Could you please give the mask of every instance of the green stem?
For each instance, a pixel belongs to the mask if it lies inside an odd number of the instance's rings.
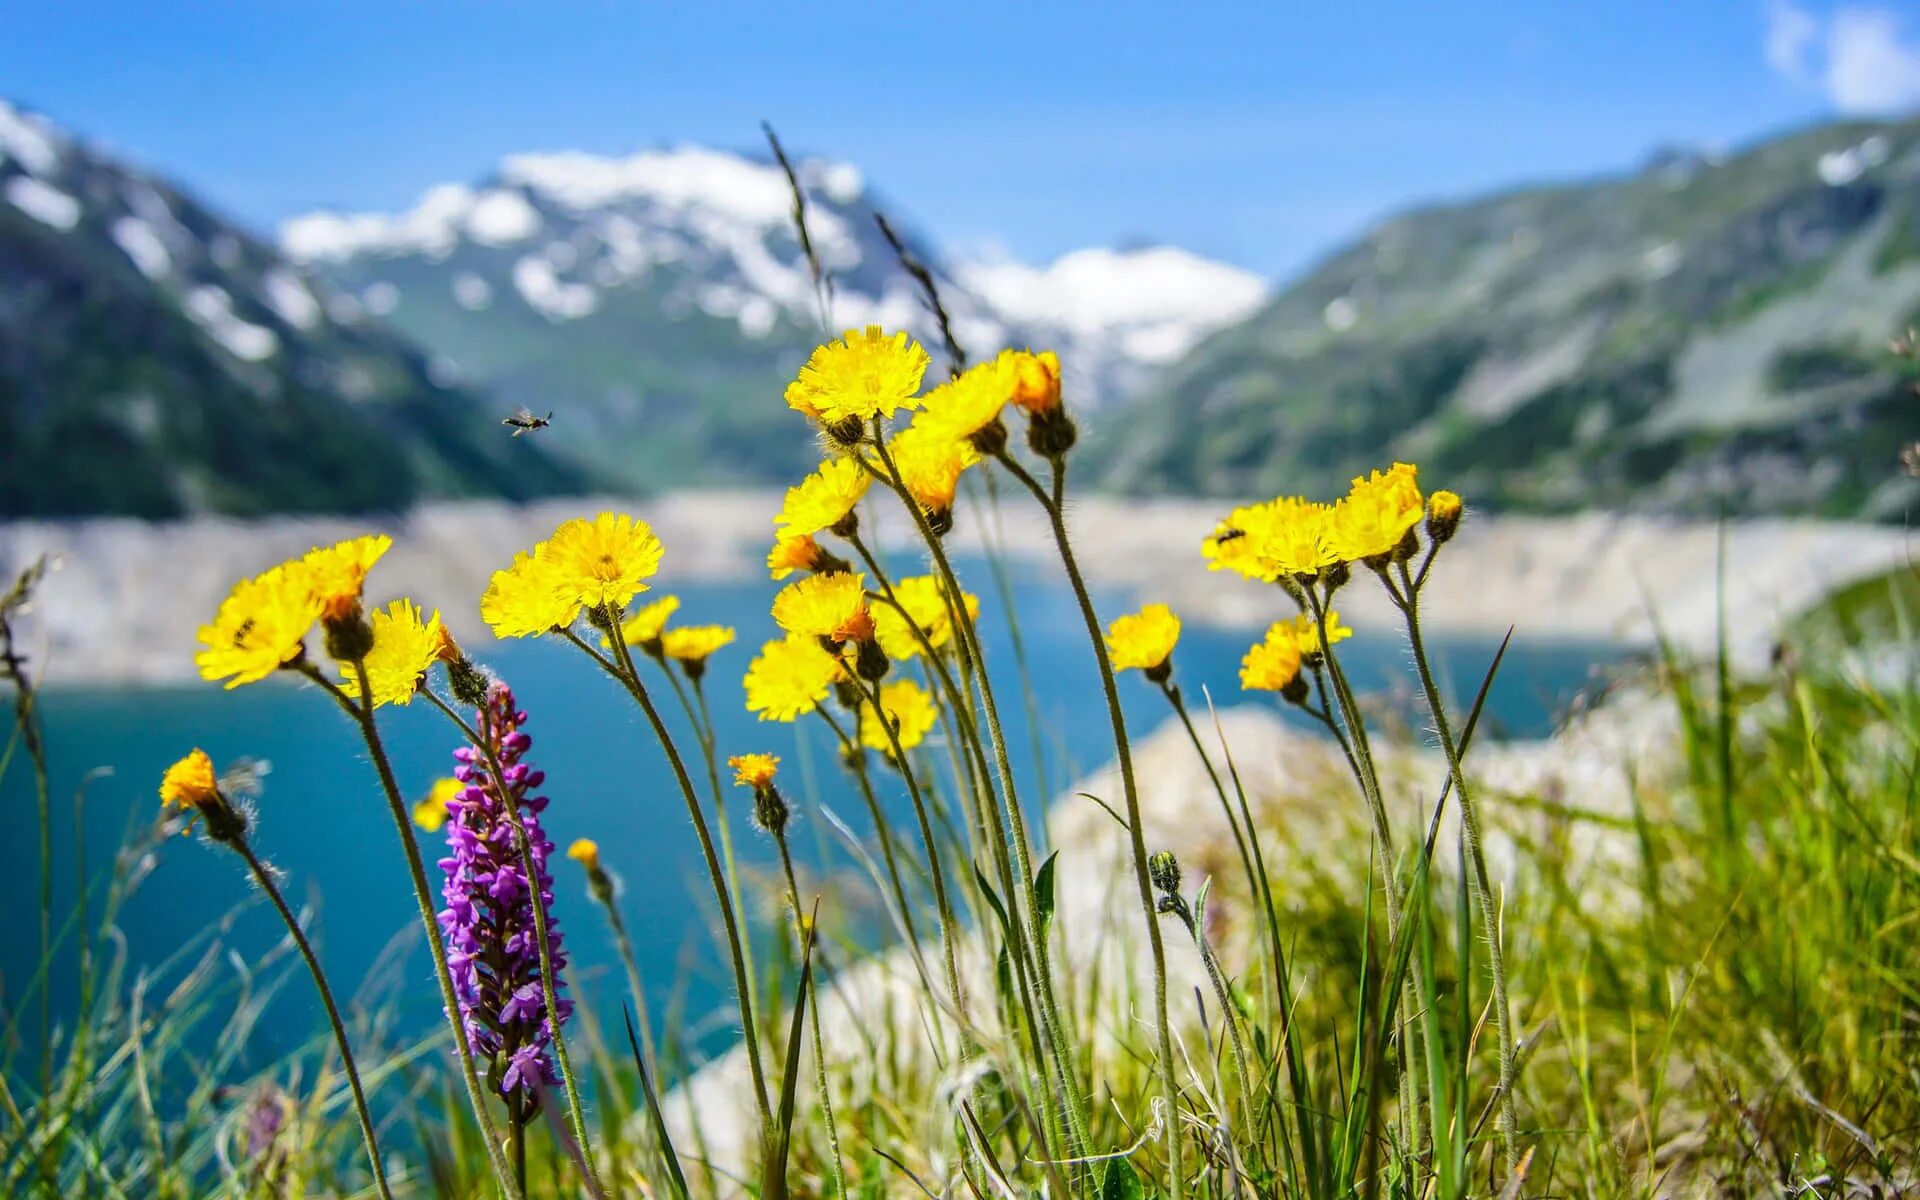
[[[438,923],[421,854],[412,832],[411,819],[397,784],[374,718],[363,659],[354,664],[361,700],[358,704],[310,663],[303,665],[303,673],[326,690],[358,725],[377,774],[406,858],[417,905],[428,943],[468,1097],[485,1142],[489,1163],[504,1192],[516,1198],[525,1194],[515,1185],[502,1151],[498,1131],[487,1108],[460,1013],[460,1009],[449,968],[443,934]]]
[[[542,894],[540,865],[534,859],[529,836],[488,734],[474,728],[430,689],[422,692],[459,728],[470,744],[484,756],[490,778],[501,801],[501,807],[512,828],[523,872],[527,877],[534,920],[546,1020],[578,1145],[579,1163],[589,1191],[598,1198],[605,1194],[595,1167],[580,1094],[558,1015],[559,1005],[546,902]]]
[[[744,922],[747,912],[740,889],[733,840],[727,816],[718,763],[717,738],[703,684],[698,677],[689,680],[697,703],[690,703],[670,663],[661,662],[662,669],[672,684],[700,744],[715,810],[714,824],[718,833],[724,869],[734,908]],[[760,978],[754,962],[751,931],[741,944],[747,977],[757,982]]]
[[[1053,978],[1047,932],[1040,928],[1031,844],[1010,763],[1005,736],[977,630],[965,608],[964,593],[938,534],[934,532],[920,504],[914,499],[885,443],[883,422],[875,418],[871,440],[887,473],[883,477],[911,516],[935,564],[943,587],[956,640],[962,651],[975,664],[1007,817],[1014,833],[1013,850],[1019,873],[1018,889],[1010,886],[1007,904],[1014,943],[1026,942],[1040,1001],[1040,1024],[1059,1079],[1060,1104],[1070,1136],[1071,1156],[1085,1158],[1090,1144],[1070,1061]],[[1024,925],[1019,909],[1024,899],[1029,920]]]
[[[879,804],[864,761],[864,753],[826,708],[820,707],[815,710],[832,730],[839,744],[843,761],[854,776],[875,826],[894,899],[899,910],[910,950],[919,960],[918,935],[914,925],[888,822]],[[924,977],[926,973],[923,963],[919,971]]]
[[[947,891],[940,853],[921,790],[893,722],[889,719],[882,704],[878,684],[855,676],[863,698],[872,708],[877,722],[885,732],[896,769],[906,784],[926,851],[937,912],[940,919],[948,987],[953,1005],[962,1030],[963,1057],[968,1056],[973,1038],[966,994],[959,976],[957,943],[959,934]]]
[[[828,1076],[820,1027],[819,1006],[816,987],[814,1001],[808,1006],[813,1043],[816,1083],[826,1127],[833,1180],[836,1186],[834,1194],[843,1198],[848,1194],[842,1163],[842,1153],[828,1085]],[[803,954],[808,941],[798,891],[797,880],[788,843],[783,829],[774,833],[787,884],[797,949]]]
[[[1099,672],[1115,744],[1127,817],[1131,854],[1139,897],[1145,914],[1154,979],[1155,1015],[1161,1082],[1168,1109],[1169,1181],[1172,1200],[1180,1200],[1185,1190],[1179,1114],[1179,1085],[1174,1069],[1165,950],[1152,889],[1138,791],[1124,715],[1098,616],[1071,548],[1062,505],[1065,489],[1065,460],[1051,459],[1053,486],[1051,497],[1035,478],[1003,451],[999,460],[1033,493],[1049,518],[1055,543],[1083,618]]]
[[[1257,1083],[1249,1068],[1249,1062],[1241,1033],[1238,1026],[1238,1013],[1225,977],[1206,937],[1192,914],[1183,903],[1177,913],[1188,931],[1201,958],[1221,1009],[1223,1023],[1226,1027],[1241,1089],[1241,1106],[1244,1114],[1250,1107]]]
[[[763,1143],[773,1127],[773,1118],[753,1011],[752,980],[747,976],[739,926],[708,822],[700,806],[696,790],[680,751],[633,665],[633,660],[622,637],[608,637],[619,663],[608,661],[571,630],[562,630],[563,636],[596,662],[629,692],[646,716],[671,765],[694,827],[720,912],[736,984],[736,1002],[739,1008]],[[608,627],[618,630],[618,612],[605,614]]]
[[[325,975],[308,939],[269,871],[243,836],[227,843],[241,856],[259,887],[266,894],[281,918],[306,964],[320,997],[340,1053],[362,1133],[366,1151],[380,1196],[390,1200],[392,1195],[378,1148],[375,1130],[346,1028]]]
[[[1383,574],[1383,579],[1405,615],[1409,642],[1428,708],[1447,761],[1467,843],[1469,874],[1476,904],[1481,908],[1494,992],[1496,1027],[1500,1045],[1500,1125],[1507,1170],[1511,1173],[1517,1168],[1519,1159],[1516,1097],[1517,1039],[1513,1029],[1499,913],[1494,904],[1485,858],[1482,826],[1463,772],[1458,745],[1451,729],[1425,649],[1418,614],[1418,591],[1403,562],[1399,569],[1407,590],[1402,595]]]

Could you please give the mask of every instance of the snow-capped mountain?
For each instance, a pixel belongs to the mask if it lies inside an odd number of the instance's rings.
[[[710,478],[783,477],[812,454],[777,404],[778,387],[823,328],[822,301],[794,229],[788,180],[774,162],[686,145],[609,159],[575,152],[510,156],[480,185],[445,184],[429,189],[412,209],[398,214],[313,213],[284,224],[281,247],[434,352],[463,378],[537,410],[563,412],[555,436],[615,476],[639,484]],[[947,259],[923,236],[901,230],[913,253],[935,271],[958,341],[974,357],[1011,345],[1046,345],[1060,350],[1078,404],[1092,406],[1123,395],[1211,331],[1254,310],[1267,295],[1263,281],[1247,272],[1167,247],[1076,251],[1047,266]],[[878,204],[857,167],[817,158],[800,163],[810,237],[829,278],[825,327],[834,331],[868,323],[911,328],[935,345],[932,319],[873,220]]]
[[[533,495],[583,486],[584,478],[536,449],[511,454],[477,418],[480,401],[436,380],[419,352],[365,316],[358,302],[314,281],[271,246],[235,227],[162,178],[112,158],[36,114],[0,100],[0,429],[0,515],[116,512],[159,516],[204,509],[232,512],[392,508],[431,494]]]

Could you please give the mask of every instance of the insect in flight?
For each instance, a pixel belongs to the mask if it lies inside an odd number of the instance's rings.
[[[512,428],[514,437],[548,427],[554,415],[551,411],[543,417],[535,414],[524,406],[519,406],[513,414],[503,419],[502,423]]]

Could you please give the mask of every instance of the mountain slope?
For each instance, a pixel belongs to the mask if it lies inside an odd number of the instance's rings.
[[[502,402],[557,412],[553,439],[620,482],[639,485],[785,479],[809,465],[817,450],[790,422],[779,392],[821,333],[818,298],[792,225],[788,181],[772,163],[685,145],[610,159],[575,153],[513,156],[480,186],[441,185],[402,215],[315,213],[284,225],[281,245]],[[1056,345],[1074,373],[1076,392],[1090,400],[1124,393],[1218,325],[1249,312],[1266,293],[1258,277],[1169,248],[1080,252],[1044,269],[1010,262],[946,262],[925,239],[907,234],[915,254],[935,268],[961,344],[974,356],[1014,343]],[[832,330],[873,322],[933,334],[918,294],[874,224],[875,199],[855,167],[814,159],[800,164],[812,239],[832,278]]]
[[[420,354],[290,265],[276,250],[227,223],[172,185],[79,143],[45,119],[0,101],[0,430],[0,516],[112,513],[160,517],[201,510],[239,514],[400,508],[428,495],[497,495],[518,498],[582,489],[587,480],[536,445],[510,444],[494,415],[471,395],[436,382]]]
[[[1283,291],[1250,319],[1215,334],[1113,418],[1090,445],[1107,486],[1130,491],[1242,495],[1336,491],[1351,474],[1399,457],[1487,504],[1553,510],[1598,506],[1684,512],[1800,512],[1894,519],[1920,498],[1895,465],[1899,447],[1920,433],[1920,405],[1898,377],[1886,340],[1920,318],[1920,120],[1886,124],[1843,123],[1786,135],[1724,159],[1667,153],[1631,177],[1515,191],[1479,201],[1419,211],[1385,222]]]

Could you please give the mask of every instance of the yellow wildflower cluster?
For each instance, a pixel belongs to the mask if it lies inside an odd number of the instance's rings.
[[[424,684],[428,671],[436,661],[458,655],[437,611],[425,618],[411,600],[402,598],[371,614],[369,622],[373,632],[373,645],[363,663],[375,707],[410,703]],[[342,691],[355,699],[360,695],[358,673],[351,664],[342,664]]]
[[[886,726],[870,701],[860,709],[860,740],[863,745],[880,753],[892,755],[896,738],[902,751],[912,750],[922,742],[935,723],[937,710],[933,697],[918,683],[910,679],[903,679],[883,685],[879,690],[880,707],[885,713]],[[892,728],[892,738],[888,732],[888,725]]]
[[[1179,618],[1167,605],[1157,603],[1144,606],[1139,612],[1125,615],[1112,622],[1106,640],[1112,667],[1117,671],[1140,669],[1157,682],[1165,679],[1170,670],[1169,661],[1180,636],[1181,626]]]
[[[764,721],[792,722],[816,709],[827,697],[835,683],[847,677],[840,659],[822,647],[818,639],[801,634],[767,642],[749,667],[743,681],[746,694],[746,707]]]
[[[915,634],[915,626],[933,650],[939,651],[953,640],[952,614],[944,587],[935,576],[923,575],[900,579],[893,584],[892,602],[883,599],[872,606],[877,642],[890,660],[909,661],[922,653],[921,638]],[[962,599],[969,620],[976,619],[981,608],[978,596],[963,592]]]
[[[569,627],[585,612],[622,611],[634,596],[649,589],[645,581],[657,572],[664,549],[648,523],[627,515],[604,512],[591,520],[575,519],[562,523],[549,539],[536,545],[531,553],[518,553],[512,565],[495,573],[481,603],[482,615],[498,637],[514,638],[538,635]]]
[[[734,772],[734,781],[736,785],[758,790],[770,785],[776,776],[780,760],[778,756],[764,753],[750,753],[729,758],[728,765]]]
[[[1210,569],[1230,570],[1261,582],[1310,580],[1339,563],[1379,566],[1414,550],[1414,530],[1428,512],[1417,483],[1417,467],[1398,462],[1389,469],[1354,479],[1347,496],[1331,506],[1288,496],[1235,509],[1202,544]],[[1459,517],[1459,497],[1446,491],[1451,517],[1448,534]]]

